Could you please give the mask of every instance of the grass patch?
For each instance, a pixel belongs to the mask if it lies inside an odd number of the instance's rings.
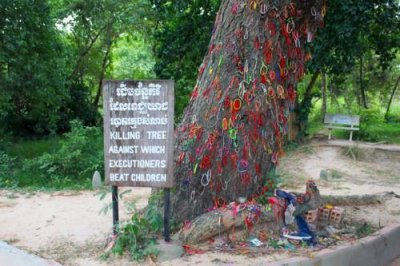
[[[332,138],[335,139],[343,139],[348,140],[350,135],[350,131],[346,130],[331,129]],[[356,135],[353,131],[353,140],[357,139]]]
[[[369,141],[379,142],[381,141],[389,143],[398,144],[400,144],[400,123],[386,123],[383,122],[379,123],[371,123],[361,128],[360,132],[358,133],[356,137],[358,137],[364,140]]]
[[[366,222],[362,223],[359,223],[355,225],[356,229],[356,231],[355,233],[358,238],[362,238],[370,235],[376,231],[376,228],[375,228]]]
[[[333,179],[339,179],[343,177],[343,173],[335,169],[332,169],[331,171],[331,175]]]
[[[323,123],[315,121],[310,121],[308,124],[307,131],[307,135],[309,136],[313,136],[315,135],[324,128],[324,127]]]
[[[8,145],[5,149],[6,153],[13,157],[18,157],[26,159],[31,159],[36,158],[46,153],[52,153],[56,151],[60,146],[60,136],[50,137],[45,139],[35,140],[22,140],[12,144]]]

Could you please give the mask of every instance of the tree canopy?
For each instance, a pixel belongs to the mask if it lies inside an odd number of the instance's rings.
[[[328,2],[327,13],[325,23],[325,27],[319,30],[318,37],[313,45],[313,59],[310,64],[310,71],[322,71],[326,73],[340,74],[347,73],[351,70],[361,57],[369,53],[373,53],[378,56],[381,67],[388,67],[389,62],[393,60],[400,47],[400,7],[398,1],[392,0],[371,0],[361,1],[355,0],[343,1],[333,0]]]
[[[56,34],[55,21],[50,17],[51,10],[47,1],[39,0],[33,1],[24,0],[20,1],[0,1],[0,98],[0,120],[4,126],[3,130],[8,130],[19,135],[55,131],[57,124],[60,120],[60,111],[68,95],[64,88],[65,80],[65,65],[63,59],[64,54],[60,37]]]
[[[1,0],[0,6],[0,120],[5,126],[2,131],[15,136],[45,135],[69,130],[69,120],[78,118],[88,125],[100,124],[101,118],[99,111],[102,80],[106,78],[131,79],[150,78],[172,79],[176,80],[176,112],[179,117],[189,100],[190,94],[196,83],[197,69],[206,53],[209,39],[213,31],[213,24],[220,0],[196,0],[192,1],[148,0],[123,1],[111,0],[88,1],[78,0],[33,0],[9,1]],[[374,76],[371,66],[391,74],[397,66],[393,63],[400,45],[399,1],[394,0],[354,0],[346,1],[332,0],[327,2],[325,26],[317,32],[318,37],[309,48],[313,56],[308,66],[308,73],[326,72],[337,84],[337,92],[343,91],[340,84],[358,71],[357,87],[353,93],[359,95],[361,105],[368,107],[368,98],[374,93],[369,89],[370,77]],[[380,86],[383,93],[390,94],[394,85],[392,80],[390,84]]]

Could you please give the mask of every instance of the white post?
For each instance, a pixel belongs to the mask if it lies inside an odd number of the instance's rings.
[[[350,138],[349,141],[352,142],[353,130],[353,124],[351,124],[350,134]]]

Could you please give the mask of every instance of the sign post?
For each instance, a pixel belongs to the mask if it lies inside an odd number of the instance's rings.
[[[170,218],[170,188],[165,188],[164,191],[164,238],[166,242],[170,242],[170,222],[169,224]]]
[[[173,142],[174,108],[174,82],[165,80],[143,81],[116,81],[111,80],[103,82],[104,114],[104,143],[105,165],[105,183],[112,186],[114,234],[117,234],[118,220],[118,202],[117,187],[149,187],[164,188],[164,207],[164,233],[166,241],[169,241],[169,189],[174,185],[173,174]]]
[[[113,217],[113,234],[115,237],[118,233],[119,221],[119,216],[118,197],[118,187],[116,186],[112,186],[112,199]]]

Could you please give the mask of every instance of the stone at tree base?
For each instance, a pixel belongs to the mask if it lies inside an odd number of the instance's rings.
[[[328,170],[324,169],[321,169],[320,174],[320,179],[323,180],[327,181],[329,179],[329,175]]]
[[[157,261],[159,262],[163,262],[172,260],[183,256],[184,254],[184,250],[180,242],[178,241],[165,242],[164,240],[157,242],[156,248],[158,249],[159,253],[157,257]]]
[[[102,187],[101,175],[100,174],[98,171],[95,171],[94,175],[93,173],[92,184],[92,189],[98,189]]]

